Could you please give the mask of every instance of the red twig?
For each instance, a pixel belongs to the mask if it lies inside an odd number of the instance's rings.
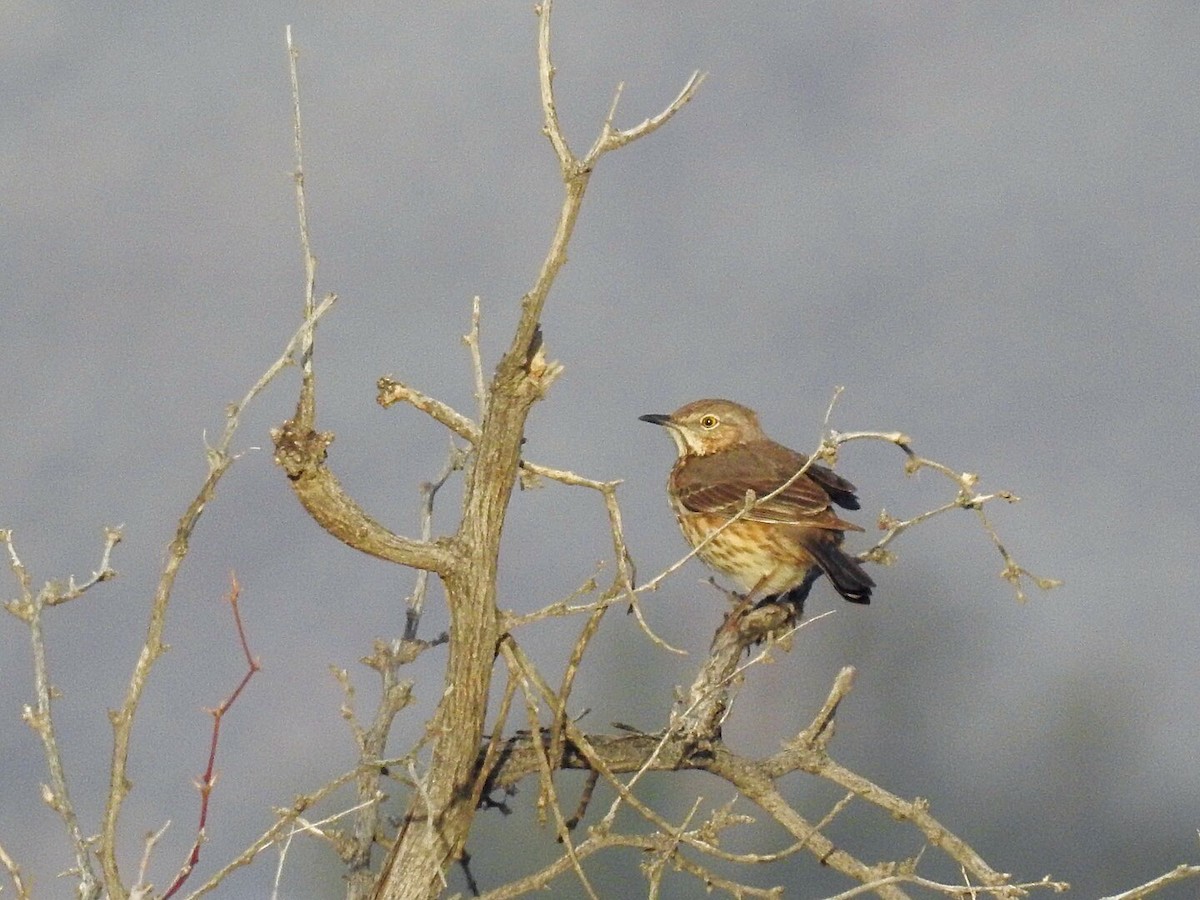
[[[236,701],[253,676],[261,669],[259,662],[252,656],[241,619],[238,604],[240,589],[235,573],[231,573],[231,590],[227,598],[232,610],[237,633],[248,667],[244,675],[232,693],[215,709],[207,710],[213,717],[213,726],[206,770],[197,784],[201,799],[197,836],[186,861],[173,882],[162,896],[162,900],[168,900],[183,886],[199,860],[201,846],[204,840],[210,796],[216,781],[215,762],[222,718]]]

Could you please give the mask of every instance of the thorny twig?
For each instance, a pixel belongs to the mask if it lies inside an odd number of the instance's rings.
[[[211,794],[216,782],[215,763],[223,717],[237,700],[252,678],[261,668],[259,662],[253,656],[249,648],[239,609],[240,586],[235,575],[231,573],[231,588],[227,600],[231,608],[237,635],[247,666],[247,670],[233,691],[217,708],[210,710],[213,720],[208,759],[206,769],[197,784],[201,799],[197,836],[185,862],[171,884],[162,896],[166,900],[177,893],[190,876],[199,860],[201,847],[207,835],[206,828]]]

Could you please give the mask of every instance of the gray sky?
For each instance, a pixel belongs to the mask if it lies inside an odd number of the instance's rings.
[[[815,447],[833,387],[845,385],[834,428],[906,430],[921,451],[1025,498],[993,515],[1017,561],[1067,585],[1020,606],[997,575],[1001,560],[968,515],[945,518],[903,539],[869,609],[847,607],[822,585],[809,608],[837,611],[802,634],[793,653],[754,674],[725,733],[734,748],[765,754],[808,722],[841,664],[859,667],[858,687],[841,713],[833,755],[903,796],[919,796],[998,868],[1025,879],[1060,876],[1083,898],[1130,887],[1197,856],[1200,607],[1196,604],[1198,251],[1200,139],[1200,11],[1187,4],[731,4],[561,3],[556,11],[559,106],[574,148],[590,146],[618,80],[627,83],[617,122],[627,126],[661,109],[695,68],[710,73],[697,100],[663,131],[601,162],[544,324],[549,349],[568,369],[530,421],[528,456],[598,478],[619,478],[629,540],[644,579],[684,550],[662,491],[673,450],[637,416],[720,395],[757,407],[770,434],[800,449]],[[388,372],[470,412],[472,381],[462,344],[472,294],[483,296],[485,355],[494,364],[547,245],[561,196],[556,163],[539,127],[531,4],[207,4],[204,10],[17,1],[0,8],[0,267],[4,273],[0,518],[38,582],[95,568],[104,524],[125,524],[116,580],[47,618],[60,728],[85,829],[95,831],[111,741],[105,710],[118,704],[145,627],[148,600],[176,520],[204,477],[203,437],[278,353],[296,324],[301,299],[284,29],[291,22],[301,48],[310,213],[321,287],[343,298],[319,330],[320,426],[337,432],[331,466],[377,518],[413,532],[417,484],[440,468],[447,437],[413,410],[376,407],[374,380]],[[139,835],[172,820],[153,877],[162,886],[191,844],[211,708],[242,675],[222,596],[232,568],[242,580],[245,620],[263,669],[227,722],[202,877],[269,825],[271,809],[353,765],[330,664],[352,671],[367,710],[375,688],[357,659],[400,630],[410,575],[342,548],[306,519],[263,447],[294,404],[294,380],[279,383],[247,416],[237,446],[246,451],[202,519],[171,610],[166,655],[145,697],[124,821],[132,873]],[[621,615],[606,623],[576,698],[596,730],[617,719],[652,730],[665,722],[673,685],[689,681],[723,608],[694,562],[646,603],[650,622],[691,657],[664,657]],[[19,710],[32,699],[27,635],[10,617],[0,636],[0,842],[37,878],[39,896],[69,896],[62,827],[38,799],[45,765]],[[553,486],[514,497],[503,570],[504,605],[526,612],[572,591],[609,552],[598,498]],[[844,449],[839,469],[859,485],[867,527],[881,508],[903,517],[947,500],[949,488],[930,473],[905,480],[896,451],[861,443]],[[308,843],[294,850],[283,882],[290,898],[332,896],[341,882],[333,855]],[[496,886],[520,837],[519,821],[494,818],[471,847],[482,886]],[[893,858],[920,850],[917,834],[851,814],[833,835]],[[804,898],[846,887],[807,861],[762,878]],[[422,703],[397,725],[395,749],[407,748],[441,689],[433,653],[417,676]],[[558,672],[575,626],[525,638],[549,672]],[[819,819],[832,800],[822,786],[799,780],[787,787],[806,814]],[[692,787],[718,806],[729,791],[707,780],[661,790],[682,815]],[[601,870],[615,897],[641,891],[634,859]],[[274,860],[237,877],[225,895],[264,896]],[[426,621],[431,633],[445,622],[435,596]],[[763,849],[783,846],[773,832],[753,839]]]

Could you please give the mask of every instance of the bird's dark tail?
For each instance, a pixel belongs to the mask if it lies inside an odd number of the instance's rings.
[[[848,601],[861,604],[869,604],[872,589],[876,584],[859,563],[842,551],[826,532],[804,543],[805,548],[818,564],[798,587],[794,588],[781,598],[801,608],[814,581],[822,573],[828,577],[840,595]]]
[[[820,568],[831,581],[840,595],[852,603],[869,604],[872,588],[876,585],[858,561],[846,554],[836,545],[831,542],[822,541],[809,548]]]

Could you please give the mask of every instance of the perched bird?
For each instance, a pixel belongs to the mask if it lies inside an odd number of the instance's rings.
[[[766,437],[753,410],[727,400],[709,399],[691,402],[669,415],[647,414],[639,419],[665,427],[679,451],[668,480],[667,492],[685,539],[695,549],[742,510],[749,490],[758,500],[744,516],[714,536],[696,552],[705,563],[732,578],[753,600],[782,600],[801,608],[815,578],[824,573],[847,601],[868,604],[874,582],[859,563],[841,550],[845,530],[864,530],[836,516],[831,504],[852,510],[860,509],[854,485],[826,467],[814,463],[775,497],[764,500],[802,470],[808,458]]]

